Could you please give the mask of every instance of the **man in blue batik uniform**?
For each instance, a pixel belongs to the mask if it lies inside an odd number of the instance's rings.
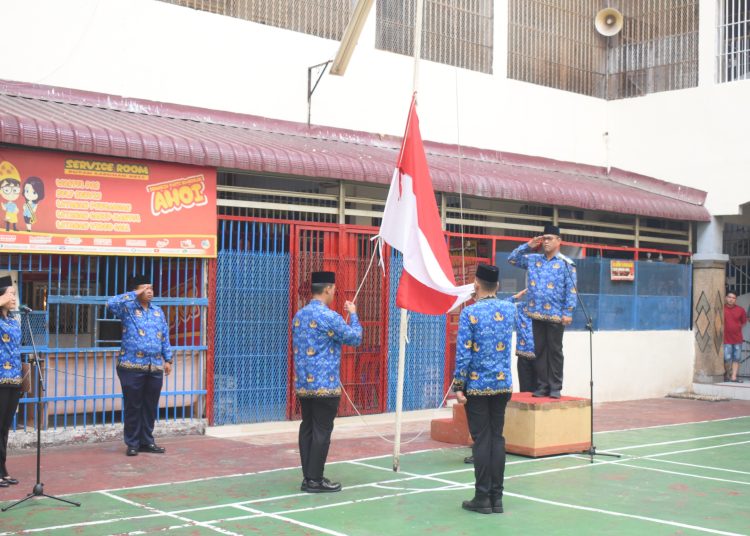
[[[475,474],[475,497],[462,503],[464,509],[481,513],[503,513],[502,498],[505,461],[505,443],[503,432],[506,405],[511,398],[512,386],[511,359],[512,336],[515,314],[515,305],[509,301],[497,299],[499,272],[496,266],[481,264],[477,266],[474,285],[476,302],[463,310],[460,314],[456,348],[456,367],[453,384],[459,403],[465,403],[469,427],[474,443],[472,448]]]
[[[137,275],[130,278],[128,285],[130,291],[109,299],[107,304],[108,308],[122,323],[122,336],[121,351],[118,358],[117,373],[121,384],[124,402],[124,440],[127,446],[126,455],[135,457],[139,452],[164,453],[166,449],[156,445],[153,435],[154,426],[164,375],[170,375],[172,368],[172,353],[169,341],[169,328],[163,310],[151,303],[154,295],[150,279],[143,275]]]
[[[516,303],[516,315],[515,319],[516,339],[516,346],[515,353],[517,357],[517,369],[519,388],[519,392],[533,392],[537,387],[538,381],[535,366],[535,359],[533,334],[532,329],[532,321],[527,315],[525,310],[526,306],[526,301],[521,301]],[[516,296],[521,296],[528,291],[524,290]]]
[[[511,253],[508,260],[510,264],[528,270],[528,300],[525,313],[532,319],[533,337],[536,357],[535,364],[538,380],[538,385],[532,396],[560,398],[562,389],[564,357],[562,343],[565,326],[570,325],[577,302],[576,289],[576,270],[573,261],[560,253],[561,238],[559,228],[553,225],[545,225],[543,236],[537,236],[527,243],[520,246]],[[543,253],[532,253],[543,245]]]
[[[342,490],[339,482],[332,482],[323,476],[334,422],[341,396],[340,367],[342,344],[358,347],[362,340],[362,328],[359,322],[354,302],[345,301],[345,308],[350,315],[350,324],[346,323],[342,316],[329,308],[335,296],[335,272],[314,272],[311,277],[312,289],[312,300],[295,314],[292,323],[295,392],[301,406],[302,418],[299,431],[299,444],[303,479],[300,490],[312,493],[335,492]]]

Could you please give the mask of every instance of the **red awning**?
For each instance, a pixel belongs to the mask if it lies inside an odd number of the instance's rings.
[[[400,144],[400,138],[342,129],[314,126],[253,116],[46,86],[0,81],[0,143],[104,155],[182,163],[236,170],[385,184],[390,182]],[[709,221],[711,216],[704,206],[706,192],[617,169],[607,172],[604,168],[523,155],[471,148],[424,142],[436,190],[492,198],[680,220]]]

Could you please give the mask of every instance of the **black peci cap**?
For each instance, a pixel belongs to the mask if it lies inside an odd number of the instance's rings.
[[[317,272],[312,272],[311,277],[311,284],[335,284],[335,272],[327,271],[319,271]]]
[[[484,264],[478,264],[476,271],[476,278],[489,283],[497,283],[499,279],[499,270],[496,266],[492,265]]]
[[[4,277],[0,277],[0,288],[2,288],[11,287],[13,284],[12,277],[10,276],[2,276]]]
[[[137,274],[132,276],[128,280],[128,289],[133,290],[140,285],[145,284],[151,284],[151,279],[144,274]]]
[[[556,235],[556,236],[560,237],[561,235],[559,227],[551,224],[547,224],[544,228],[543,234],[546,235]]]

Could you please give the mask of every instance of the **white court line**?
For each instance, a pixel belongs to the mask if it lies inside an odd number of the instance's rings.
[[[616,449],[617,452],[625,450],[629,450],[656,446],[660,446],[697,441],[743,435],[749,435],[750,431],[745,431],[743,432],[738,432],[725,434],[721,434],[709,436],[703,436],[695,438],[690,438],[668,441],[646,444],[626,446]]]
[[[713,529],[672,521],[649,517],[623,513],[614,511],[548,500],[510,492],[504,492],[505,495],[535,502],[573,509],[605,514],[613,516],[622,517],[682,528],[686,528],[702,532],[727,536],[748,536],[745,534],[735,533]]]
[[[100,490],[99,493],[106,493],[110,491],[123,491],[168,485],[178,485],[178,484],[244,476],[248,476],[296,469],[300,466],[294,466],[261,471],[230,475],[214,476],[178,482],[125,487],[108,490]],[[309,495],[305,493],[299,493],[282,496],[262,498],[242,502],[213,505],[191,509],[179,510],[172,513],[187,513],[195,511],[215,509],[238,504],[248,504]],[[70,528],[78,526],[85,526],[125,520],[131,520],[154,517],[154,514],[109,520],[96,521],[26,530],[25,532],[39,532],[45,530],[54,530],[60,528]],[[388,483],[421,478],[426,478],[447,484],[460,485],[450,481],[435,478],[428,475],[420,475],[413,473],[400,472],[396,474],[412,475],[408,478],[387,480],[379,483]],[[340,460],[326,465],[352,463],[356,464],[361,460],[374,460],[392,457],[390,454],[376,456],[364,457],[352,460]],[[653,455],[658,456],[708,449],[747,443],[746,441],[724,445],[719,445]],[[678,443],[688,441],[694,441],[723,436],[706,436],[671,442],[665,442],[660,444]],[[549,460],[551,458],[539,458],[531,460],[521,460],[510,462],[506,465],[521,463],[543,461]],[[442,449],[426,449],[409,453],[414,454],[444,450],[457,450],[461,447]],[[379,470],[393,472],[388,468],[362,463],[364,466]],[[605,464],[618,463],[617,461],[599,462],[595,464],[583,465],[579,468]],[[371,486],[375,483],[347,486],[348,489]],[[470,471],[474,469],[463,469],[460,470],[434,474],[436,475]],[[523,474],[506,477],[506,479],[529,476],[533,474]],[[561,468],[556,470],[544,471],[545,472],[557,472],[574,468]],[[565,455],[576,459],[582,459],[578,454]],[[640,448],[648,445],[637,445],[625,448]],[[0,533],[5,535],[16,534],[12,532]],[[433,489],[425,491],[439,491],[439,489]],[[473,487],[468,485],[461,485],[465,487]],[[725,434],[727,436],[738,434]],[[169,514],[156,514],[160,516]],[[629,459],[637,459],[636,456]],[[557,457],[556,460],[564,457]],[[154,511],[162,512],[154,509]]]
[[[656,425],[641,427],[636,427],[621,429],[600,431],[594,432],[595,435],[621,432],[625,432],[661,428],[680,426],[685,425],[700,424],[729,421],[750,418],[750,416],[736,416],[738,417],[733,417],[718,419],[714,419],[698,421],[692,421],[680,423],[676,423],[661,425]]]
[[[627,463],[622,462],[622,463],[617,464],[621,466],[651,471],[694,478],[706,480],[718,481],[720,482],[744,485],[750,485],[750,482],[732,480],[715,477],[704,476],[681,472],[655,468],[653,467],[632,465]],[[646,460],[647,458],[638,458]]]
[[[167,512],[145,505],[130,500],[107,492],[98,492],[113,499],[123,502],[127,504],[145,509],[152,512],[177,519],[181,521],[189,523],[192,526],[199,526],[229,536],[243,536],[236,533],[207,524],[209,523],[195,521],[175,514],[171,514]]]
[[[676,454],[678,454],[708,450],[716,448],[721,448],[740,445],[746,444],[750,443],[750,440],[746,441],[743,441],[717,445],[674,451],[664,453],[660,453],[649,455],[640,456],[640,458],[654,458]]]
[[[70,524],[44,527],[31,529],[24,529],[24,533],[40,532],[78,527],[100,525],[158,517],[171,514],[185,514],[228,507],[233,507],[251,504],[255,504],[298,497],[310,497],[310,494],[302,492],[292,494],[240,501],[229,503],[214,504],[209,506],[184,509],[180,510],[173,510],[169,512],[117,518]],[[384,480],[379,482],[362,484],[347,486],[347,490],[370,487],[377,487],[378,484],[385,484],[415,480],[422,478],[418,476],[408,477]],[[14,532],[2,532],[0,536],[7,536],[18,533]],[[106,491],[100,491],[96,493],[110,494]],[[155,511],[161,512],[161,510],[152,509]],[[144,505],[144,508],[151,508]]]
[[[298,508],[276,512],[275,515],[284,515],[317,511],[332,508],[370,502],[399,497],[438,491],[450,491],[464,489],[468,487],[473,487],[473,484],[467,485],[456,483],[450,483],[450,485],[437,488],[428,488],[405,492],[351,500],[314,506]],[[258,515],[233,517],[220,520],[213,520],[208,523],[216,523],[226,521],[234,521],[245,520],[260,517],[265,517],[267,514]]]
[[[268,513],[257,510],[244,506],[237,506],[236,508],[257,514],[261,514],[262,516],[310,529],[333,536],[347,536],[345,534],[301,521],[286,517],[280,514]]]
[[[721,468],[712,466],[708,466],[668,460],[653,459],[652,461],[654,461],[662,463],[666,463],[704,469],[716,471],[727,472],[746,475],[750,475],[750,472],[732,469]]]
[[[159,517],[163,517],[163,514],[153,514],[143,515],[100,520],[81,523],[74,523],[49,527],[27,529],[23,529],[20,533],[28,533],[41,532],[49,530],[55,530],[85,526],[93,526],[102,525],[125,521],[133,521]],[[2,532],[0,535],[5,536],[16,534],[18,532]]]

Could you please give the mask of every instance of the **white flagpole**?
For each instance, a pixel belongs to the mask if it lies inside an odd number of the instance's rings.
[[[400,308],[399,347],[396,407],[395,433],[393,457],[393,472],[399,472],[400,466],[401,427],[402,421],[403,392],[405,369],[405,357],[408,322],[407,311]],[[423,0],[416,0],[416,17],[414,33],[414,62],[413,85],[413,92],[417,93],[419,74],[419,62],[421,55],[421,45],[423,10]]]

